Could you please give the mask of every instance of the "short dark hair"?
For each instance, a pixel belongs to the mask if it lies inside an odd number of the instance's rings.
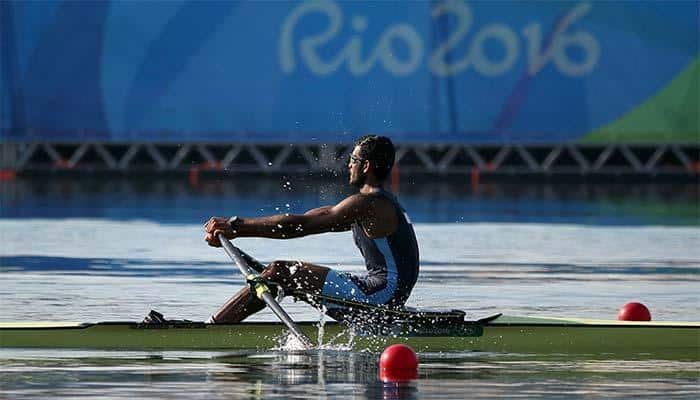
[[[395,149],[393,143],[388,137],[376,135],[366,135],[355,141],[355,146],[360,147],[360,154],[362,158],[371,162],[374,166],[375,175],[382,180],[386,179],[393,167],[395,159]]]

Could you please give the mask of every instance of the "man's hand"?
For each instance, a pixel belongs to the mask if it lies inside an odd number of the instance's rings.
[[[212,217],[205,223],[204,227],[206,234],[204,239],[211,247],[222,247],[221,243],[218,237],[218,233],[222,233],[227,239],[231,240],[236,237],[236,233],[232,228],[228,218],[222,217]]]

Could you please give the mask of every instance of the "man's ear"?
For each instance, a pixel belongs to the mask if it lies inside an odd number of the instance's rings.
[[[364,174],[367,174],[371,169],[372,171],[374,167],[371,162],[367,161],[369,162],[365,162],[362,170]]]

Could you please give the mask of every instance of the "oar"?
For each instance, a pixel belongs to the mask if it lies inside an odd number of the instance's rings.
[[[312,347],[312,343],[308,337],[295,325],[291,318],[284,310],[274,298],[265,284],[261,282],[256,284],[256,295],[265,302],[272,311],[306,347]],[[246,279],[255,273],[249,266],[240,250],[236,247],[226,238],[220,233],[218,237],[224,249],[231,259],[235,262],[239,269]]]

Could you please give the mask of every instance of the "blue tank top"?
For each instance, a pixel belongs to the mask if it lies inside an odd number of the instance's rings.
[[[368,274],[361,276],[353,275],[352,280],[368,295],[386,288],[388,284],[397,285],[389,305],[403,305],[408,298],[417,280],[419,269],[419,251],[414,231],[409,218],[395,197],[383,189],[369,195],[386,197],[393,203],[398,222],[396,231],[387,237],[372,239],[366,234],[362,226],[357,222],[352,225],[353,240],[364,258]]]

